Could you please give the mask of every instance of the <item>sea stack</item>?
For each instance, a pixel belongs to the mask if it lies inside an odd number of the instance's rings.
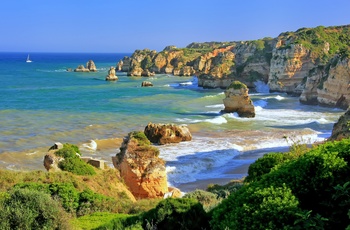
[[[169,191],[167,183],[167,177],[165,163],[159,156],[159,151],[156,147],[151,145],[149,141],[143,132],[130,132],[124,140],[120,148],[120,152],[114,157],[112,159],[114,166],[120,171],[120,175],[132,193],[137,198],[163,198]]]
[[[250,98],[248,94],[248,87],[244,84],[239,81],[233,81],[228,87],[225,91],[225,95],[226,97],[223,101],[225,108],[222,112],[228,113],[237,112],[240,117],[246,117],[250,118],[255,117],[255,109],[251,99]]]
[[[115,69],[114,67],[110,67],[109,72],[108,70],[108,75],[107,75],[105,80],[108,81],[114,81],[118,80],[118,77],[116,75]]]
[[[91,60],[89,60],[86,65],[86,68],[91,72],[97,72],[97,69],[94,62]]]
[[[79,65],[75,70],[74,68],[74,72],[97,72],[97,69],[94,62],[91,60],[90,60],[86,63],[86,67],[83,66],[85,65]]]

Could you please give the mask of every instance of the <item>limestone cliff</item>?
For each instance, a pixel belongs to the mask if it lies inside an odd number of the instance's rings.
[[[349,138],[350,136],[350,108],[348,108],[346,112],[339,118],[338,122],[334,124],[331,137],[328,139],[329,141],[340,140],[344,138]]]
[[[300,102],[307,104],[317,104],[321,105],[339,107],[345,109],[349,108],[350,102],[350,58],[343,58],[339,56],[335,56],[326,66],[319,66],[311,70],[308,76],[307,80],[305,84],[305,88],[302,93],[300,97]]]
[[[348,84],[346,80],[346,63],[339,63],[336,68],[330,69],[331,73],[321,69],[332,63],[333,58],[339,56],[350,58],[350,25],[328,27],[302,28],[294,32],[285,32],[274,38],[265,38],[252,41],[191,43],[185,48],[178,48],[174,46],[168,46],[162,52],[151,51],[147,49],[135,51],[131,57],[126,57],[117,64],[119,70],[127,72],[129,76],[141,76],[145,70],[159,74],[172,74],[178,76],[187,76],[196,75],[198,79],[198,86],[206,88],[221,88],[226,89],[233,81],[238,80],[245,84],[250,88],[255,88],[255,81],[261,81],[269,85],[271,91],[287,93],[300,96],[302,102],[316,102],[321,105],[347,107],[349,103],[344,86]],[[339,93],[330,89],[341,85],[342,87]],[[314,84],[322,84],[326,87],[317,86]]]
[[[120,148],[120,153],[117,154],[116,157],[112,158],[114,166],[120,171],[120,174],[125,183],[136,198],[159,198],[164,196],[168,191],[166,170],[164,161],[158,157],[160,151],[155,147],[150,145],[149,141],[143,132],[131,132],[124,140]]]

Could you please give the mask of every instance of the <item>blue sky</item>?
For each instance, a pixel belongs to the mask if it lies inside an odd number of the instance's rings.
[[[171,1],[163,0],[126,0],[122,1],[112,0],[15,0],[1,0],[0,15],[0,51],[29,52],[109,52],[113,53],[126,52],[132,52],[136,49],[142,49],[147,48],[159,51],[168,45],[174,45],[178,47],[184,47],[192,42],[253,40],[265,37],[275,37],[282,32],[289,31],[294,31],[302,27],[315,27],[321,25],[326,26],[350,24],[350,0],[344,0],[237,0],[176,0]]]

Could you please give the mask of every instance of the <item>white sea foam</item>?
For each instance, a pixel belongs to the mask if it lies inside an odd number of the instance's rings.
[[[222,124],[227,123],[227,121],[224,116],[220,116],[210,119],[205,119],[204,122],[207,122],[215,124]]]
[[[224,109],[225,106],[223,105],[225,104],[217,104],[213,105],[208,105],[204,107],[211,108],[219,108],[222,109],[220,108]]]
[[[254,106],[258,106],[262,108],[266,107],[268,103],[266,100],[257,100],[259,101],[255,101],[254,104],[253,102]]]
[[[205,98],[211,98],[219,96],[224,95],[224,92],[219,93],[214,95],[209,95],[202,97]]]
[[[270,89],[268,85],[261,81],[256,81],[255,83],[254,81],[255,89],[258,93],[269,93]]]
[[[96,151],[97,147],[97,144],[94,140],[90,140],[90,143],[85,143],[81,145],[81,148],[85,150],[92,151]]]
[[[239,150],[242,150],[242,147],[231,143],[225,140],[216,140],[214,141],[208,138],[197,138],[189,142],[182,142],[178,144],[171,145],[159,146],[160,152],[160,157],[164,159],[167,163],[166,169],[168,176],[168,180],[171,185],[176,185],[180,183],[186,183],[195,181],[199,179],[218,177],[224,173],[219,169],[226,164],[231,159],[239,154]]]

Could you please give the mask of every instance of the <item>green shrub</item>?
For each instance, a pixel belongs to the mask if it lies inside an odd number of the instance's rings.
[[[14,189],[9,192],[9,196],[4,200],[0,206],[1,208],[0,217],[1,229],[68,229],[68,217],[61,207],[58,202],[54,201],[48,194],[39,191],[35,191],[27,189]]]
[[[183,198],[195,199],[200,203],[202,204],[205,211],[207,212],[214,208],[215,207],[220,203],[222,199],[217,196],[216,194],[202,190],[195,190],[195,191],[185,194]]]
[[[233,180],[228,183],[224,185],[212,184],[208,185],[207,191],[208,191],[217,195],[218,198],[224,199],[228,197],[229,197],[229,195],[239,190],[243,185],[243,181],[239,180]]]
[[[204,210],[202,205],[198,201],[194,199],[188,199],[184,198],[180,199],[169,198],[162,201],[157,205],[155,209],[150,210],[143,215],[143,221],[142,225],[144,229],[148,229],[152,228],[172,230],[185,229],[204,229],[209,228],[208,217]]]
[[[61,170],[66,171],[73,173],[77,175],[95,175],[96,173],[93,167],[94,166],[92,166],[88,164],[78,157],[69,157],[71,158],[66,158],[62,161],[60,161],[58,165]]]
[[[135,131],[130,134],[131,137],[136,139],[137,140],[139,145],[141,146],[146,145],[150,145],[151,143],[148,139],[144,132],[140,131]]]
[[[60,156],[64,158],[64,160],[59,162],[58,166],[61,170],[66,171],[73,173],[77,175],[95,175],[96,173],[93,167],[85,162],[81,159],[80,158],[80,153],[78,147],[74,145],[66,143],[67,144],[64,144],[63,148],[55,152],[55,155]]]
[[[236,89],[247,88],[247,86],[243,83],[239,81],[234,81],[226,88],[228,89],[232,88],[236,90]]]
[[[295,214],[299,211],[297,198],[293,195],[291,190],[284,185],[281,187],[272,187],[246,186],[233,194],[214,210],[212,220],[210,223],[212,229],[283,229],[288,226],[292,226],[297,218]]]
[[[64,158],[66,158],[75,157],[77,153],[80,155],[81,155],[78,146],[72,144],[66,143],[63,146],[63,148],[56,151],[55,154],[55,155],[60,156]]]
[[[270,172],[274,167],[283,163],[289,160],[291,160],[297,158],[298,156],[294,154],[288,153],[267,153],[269,154],[265,154],[262,158],[257,159],[254,163],[249,166],[248,171],[248,175],[245,179],[245,182],[250,182],[260,180],[262,176]]]
[[[328,229],[345,229],[350,223],[347,213],[350,209],[350,187],[348,182],[350,181],[350,169],[349,165],[350,155],[350,139],[344,139],[339,142],[328,142],[312,149],[295,159],[287,161],[276,166],[268,173],[262,175],[260,179],[245,185],[239,190],[221,203],[213,212],[213,219],[211,223],[214,229],[229,227],[235,229],[243,229],[248,228],[246,223],[254,223],[255,228],[271,229],[272,228],[280,229],[280,226],[288,227],[295,229],[305,229],[306,226],[323,228]],[[284,206],[272,205],[276,201]],[[274,214],[279,211],[280,218]],[[258,228],[259,221],[262,227]],[[283,218],[288,216],[288,221]],[[265,210],[259,210],[262,206]],[[280,206],[284,210],[278,210]],[[282,197],[289,198],[286,200]]]

